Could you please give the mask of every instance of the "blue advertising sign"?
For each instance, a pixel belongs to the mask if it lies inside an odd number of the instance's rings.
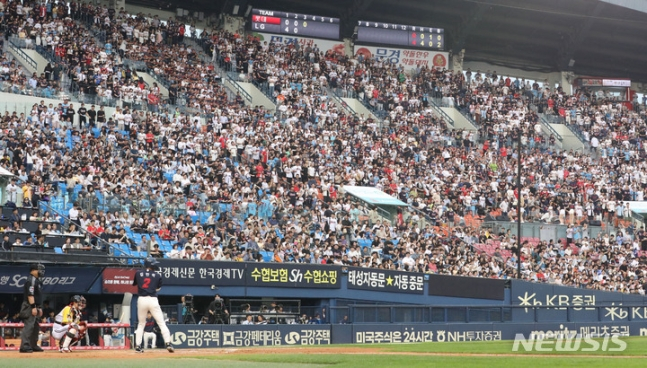
[[[220,286],[245,286],[245,269],[246,265],[244,263],[226,262],[202,261],[170,260],[168,259],[159,259],[159,272],[163,276],[165,285],[196,286],[209,286],[213,285]]]
[[[221,346],[221,325],[201,324],[203,325],[175,325],[169,324],[168,327],[171,334],[171,342],[175,348],[216,348]]]
[[[602,307],[602,313],[601,320],[607,322],[629,321],[638,320],[647,321],[647,308],[642,307],[645,301],[644,297],[640,295],[608,292],[589,289],[567,287],[555,285],[534,283],[516,280],[512,280],[511,305],[525,306],[529,308],[515,308],[512,313],[515,321],[531,322],[535,320],[534,313],[537,313],[537,320],[566,320],[568,314],[571,321],[578,322],[598,322],[598,306]],[[540,308],[535,312],[533,306],[540,306],[545,308]]]
[[[440,342],[469,341],[492,341],[505,339],[502,334],[502,324],[495,326],[495,324],[446,324],[436,325],[414,324],[410,325],[398,324],[393,325],[385,324],[353,324],[352,342],[364,344],[397,343]]]
[[[404,293],[415,294],[423,294],[424,290],[424,274],[418,273],[377,269],[360,268],[354,267],[348,267],[348,281],[347,285],[348,289],[355,289],[375,291]]]
[[[555,323],[471,323],[459,324],[455,323],[433,324],[356,324],[334,325],[169,325],[171,341],[176,348],[200,348],[268,346],[321,345],[346,343],[367,344],[396,343],[486,341],[505,340],[514,340],[517,334],[522,334],[526,339],[540,337],[550,339],[573,334],[579,334],[584,337],[598,337],[606,334],[620,336],[647,336],[647,328],[640,322],[609,323],[605,322],[585,323]]]
[[[94,267],[62,267],[46,266],[46,275],[41,279],[43,287],[42,291],[46,294],[59,293],[85,293],[90,288],[102,271],[102,268]],[[29,265],[23,266],[6,266],[0,267],[0,293],[23,293],[23,286],[29,274]]]
[[[292,263],[280,263],[276,264],[268,263],[255,263],[248,265],[247,272],[247,286],[263,286],[303,288],[318,289],[322,288],[337,289],[341,287],[341,268],[337,266],[323,265],[307,265]]]
[[[506,340],[514,340],[517,334],[521,334],[527,338],[534,336],[543,336],[547,338],[555,338],[560,335],[575,334],[591,337],[597,337],[605,334],[623,336],[647,334],[647,329],[641,328],[644,324],[635,322],[615,323],[597,322],[593,323],[474,323],[458,324],[454,323],[426,325],[417,324],[352,324],[352,342],[366,344],[395,343],[481,341]],[[332,325],[333,336],[337,336],[335,332],[337,325]]]
[[[171,341],[175,348],[199,348],[232,347],[273,346],[318,345],[328,345],[332,343],[331,336],[331,330],[329,325],[217,325],[202,324],[204,325],[168,325],[171,333]]]
[[[222,325],[222,347],[274,346],[311,345],[328,345],[332,343],[330,329],[330,325],[257,325],[253,326],[233,325]]]

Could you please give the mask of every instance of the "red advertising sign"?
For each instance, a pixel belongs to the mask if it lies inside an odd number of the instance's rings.
[[[627,79],[614,79],[592,78],[579,78],[579,85],[576,80],[575,85],[586,87],[631,87],[631,80]]]
[[[135,269],[113,268],[106,268],[103,272],[103,292],[108,293],[123,294],[127,292],[134,293],[138,292],[136,286],[132,285],[136,271]]]

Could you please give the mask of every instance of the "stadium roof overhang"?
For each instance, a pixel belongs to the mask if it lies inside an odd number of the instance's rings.
[[[168,6],[202,11],[206,14],[224,12],[230,14],[237,4],[241,17],[249,5],[266,9],[298,11],[310,14],[339,17],[342,21],[342,36],[346,38],[353,35],[354,26],[359,19],[444,28],[446,36],[446,50],[455,52],[465,49],[465,61],[486,61],[492,64],[540,72],[571,71],[579,75],[629,78],[637,82],[647,82],[647,70],[644,66],[644,57],[647,53],[647,22],[646,3],[642,1],[594,0],[429,0],[342,0],[317,1],[313,0],[195,0],[187,1],[170,0]],[[152,0],[133,0],[133,3],[143,3]]]

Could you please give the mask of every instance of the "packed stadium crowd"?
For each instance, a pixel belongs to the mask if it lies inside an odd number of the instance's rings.
[[[567,225],[566,238],[547,242],[524,238],[521,251],[525,279],[622,292],[642,293],[647,262],[642,256],[647,247],[647,232],[633,227],[627,201],[643,201],[647,178],[646,152],[640,143],[645,134],[644,111],[630,111],[584,92],[569,97],[560,90],[486,73],[464,73],[422,68],[411,74],[381,60],[324,52],[314,46],[263,42],[248,36],[219,31],[202,34],[206,51],[213,50],[213,63],[182,39],[187,31],[171,21],[71,3],[69,12],[12,3],[4,11],[5,37],[30,38],[42,51],[59,57],[35,82],[37,86],[56,89],[63,73],[83,95],[98,95],[118,101],[115,113],[108,117],[98,100],[88,109],[83,103],[65,100],[57,106],[36,103],[27,115],[8,112],[2,117],[2,165],[17,176],[8,188],[9,202],[37,207],[40,201],[50,202],[47,208],[68,219],[66,226],[79,226],[95,248],[126,243],[135,252],[184,259],[321,263],[498,278],[515,277],[517,240],[509,234],[480,228],[483,220],[535,222]],[[591,153],[557,150],[554,137],[541,133],[535,101],[547,101],[551,109],[590,134]],[[221,68],[245,73],[248,58],[255,60],[254,80],[277,100],[277,112],[243,104],[241,97],[228,94],[221,82]],[[388,221],[374,208],[368,208],[344,194],[344,185],[374,186],[410,205]],[[331,87],[349,91],[389,114],[385,126],[368,117],[347,115],[327,98]],[[438,97],[471,113],[480,130],[476,132],[453,130],[430,106],[430,99]],[[35,86],[17,63],[2,59],[2,79],[19,87],[7,92],[20,93]],[[170,94],[164,97],[157,85],[146,85],[124,60],[145,63],[150,72],[166,82]],[[521,142],[522,189],[516,188],[519,134]],[[590,237],[589,227],[603,224],[609,230]],[[108,49],[94,37],[100,32],[117,51]],[[181,100],[196,113],[170,107]],[[75,205],[54,208],[61,198]]]

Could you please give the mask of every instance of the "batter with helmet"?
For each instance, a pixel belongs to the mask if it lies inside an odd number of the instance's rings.
[[[169,352],[173,353],[174,349],[171,343],[171,337],[170,332],[164,320],[163,314],[158,301],[157,294],[162,286],[162,279],[160,274],[156,272],[158,262],[153,257],[147,257],[144,263],[145,270],[137,271],[132,285],[137,285],[138,293],[137,307],[138,319],[138,326],[135,332],[136,345],[135,351],[142,354],[144,350],[142,346],[144,329],[146,325],[146,318],[149,312],[151,313],[161,331],[163,339]]]
[[[60,347],[59,351],[62,353],[71,353],[70,344],[79,340],[85,335],[86,328],[85,323],[80,321],[81,315],[81,304],[83,299],[80,295],[75,295],[70,298],[70,303],[59,312],[56,316],[54,325],[52,329],[52,336],[60,341]]]

